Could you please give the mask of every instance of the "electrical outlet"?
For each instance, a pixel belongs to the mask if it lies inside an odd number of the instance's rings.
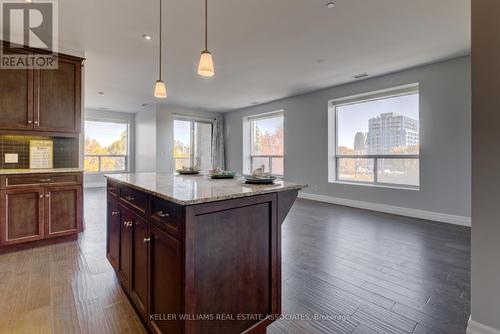
[[[5,163],[18,163],[18,154],[16,153],[6,153],[4,159]]]

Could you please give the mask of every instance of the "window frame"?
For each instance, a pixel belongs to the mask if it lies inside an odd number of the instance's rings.
[[[284,114],[284,110],[278,110],[276,111],[268,112],[247,117],[246,120],[249,124],[249,145],[250,143],[249,152],[249,159],[250,173],[252,170],[253,163],[255,158],[267,158],[270,174],[277,177],[284,177],[285,167],[285,133],[283,132],[283,155],[253,155],[254,147],[254,122],[260,120],[282,117],[283,121],[283,129],[285,121]],[[272,174],[272,162],[273,158],[283,158],[283,174]]]
[[[130,122],[127,120],[121,120],[101,118],[85,118],[84,123],[84,128],[85,129],[85,123],[86,121],[95,122],[108,123],[125,124],[126,126],[127,138],[126,142],[127,150],[127,155],[118,155],[90,154],[86,154],[85,150],[85,143],[84,145],[83,152],[84,150],[83,164],[86,157],[97,157],[99,170],[97,171],[88,171],[84,170],[84,174],[113,174],[128,173],[130,169],[130,161],[129,157],[130,153]],[[123,157],[125,161],[125,169],[117,171],[105,171],[101,170],[101,157]],[[84,129],[84,137],[83,140],[85,142],[86,131]]]
[[[213,150],[214,152],[213,143],[213,137],[214,133],[215,119],[193,117],[180,115],[174,115],[172,123],[172,140],[173,144],[172,149],[175,144],[175,130],[173,125],[176,120],[181,121],[190,122],[190,144],[192,146],[189,158],[190,160],[190,166],[193,167],[195,162],[195,151],[194,147],[195,139],[195,123],[207,124],[211,125],[210,161],[210,165],[213,166]],[[176,158],[172,153],[173,171],[176,171],[176,161],[179,159],[188,159],[186,158]]]
[[[349,154],[338,154],[338,124],[338,108],[343,106],[404,96],[415,94],[420,94],[420,88],[418,83],[391,88],[369,93],[361,94],[356,95],[339,99],[329,101],[329,109],[333,111],[334,121],[334,144],[333,156],[334,162],[334,179],[329,175],[329,183],[334,183],[358,185],[380,187],[397,189],[420,190],[420,155],[421,149],[419,145],[419,154],[393,154],[387,155],[379,154],[375,155],[371,154]],[[419,185],[382,182],[378,181],[378,159],[418,160],[419,168]],[[339,178],[339,159],[373,159],[373,182],[350,180],[343,180]],[[329,121],[329,134],[331,130],[331,121]],[[419,142],[420,144],[420,125],[419,127]],[[332,173],[329,167],[329,174]],[[419,124],[420,122],[420,114],[419,116]],[[328,162],[331,163],[331,158]]]

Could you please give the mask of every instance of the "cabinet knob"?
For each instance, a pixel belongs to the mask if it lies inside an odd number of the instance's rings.
[[[145,238],[144,237],[143,242],[146,243],[150,242],[151,238]]]
[[[119,214],[119,212],[117,211],[113,211],[111,212],[112,216],[115,216]]]
[[[133,224],[133,222],[131,221],[124,221],[123,223],[125,227],[131,227]]]
[[[38,121],[34,121],[34,124],[37,125],[38,125]]]
[[[41,199],[44,198],[44,195],[39,195],[40,200]]]
[[[164,212],[161,210],[157,212],[157,215],[163,218],[168,217],[170,217],[170,213]]]
[[[47,198],[51,197],[50,196],[50,193],[48,193],[44,196]]]
[[[32,124],[32,120],[28,120],[28,124]]]

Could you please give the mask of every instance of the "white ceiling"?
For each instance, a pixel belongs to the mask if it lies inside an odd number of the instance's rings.
[[[209,0],[209,49],[213,53],[217,75],[209,79],[199,77],[196,73],[197,60],[203,45],[203,0],[163,0],[165,39],[164,77],[170,94],[166,101],[155,100],[152,96],[153,84],[157,78],[158,18],[158,0],[61,0],[59,4],[59,27],[60,51],[86,56],[85,101],[87,108],[107,108],[118,111],[135,112],[142,109],[141,104],[160,102],[215,111],[226,111],[247,106],[254,102],[261,103],[351,81],[353,75],[366,72],[373,76],[468,53],[470,48],[470,0],[337,0],[335,9],[325,8],[328,1],[314,0]],[[148,42],[140,36],[146,32],[154,38]],[[97,95],[102,90],[105,96]]]

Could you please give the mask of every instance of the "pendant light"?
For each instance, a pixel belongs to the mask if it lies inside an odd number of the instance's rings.
[[[154,89],[154,97],[163,99],[167,98],[167,89],[165,84],[163,80],[162,79],[162,0],[160,0],[160,6],[159,35],[159,79],[156,81]]]
[[[211,77],[215,75],[214,65],[211,53],[208,50],[208,0],[205,0],[205,49],[201,53],[199,65],[198,70],[198,75],[205,77]]]

